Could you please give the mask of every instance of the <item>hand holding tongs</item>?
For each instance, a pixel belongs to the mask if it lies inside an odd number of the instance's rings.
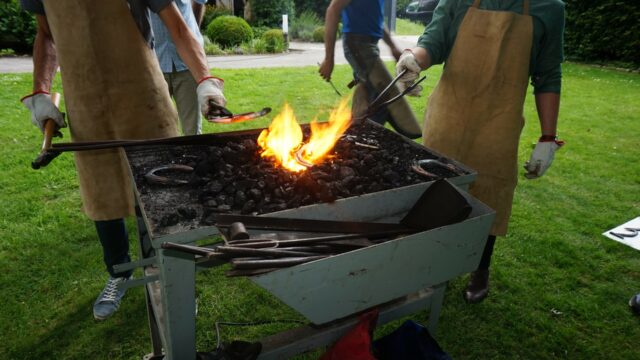
[[[409,69],[404,69],[385,87],[373,101],[369,104],[367,112],[363,117],[364,118],[369,117],[381,110],[384,107],[396,101],[417,87],[420,83],[426,79],[426,75],[416,81],[410,85],[399,94],[383,102],[380,102],[383,98],[389,91],[408,70]]]
[[[206,114],[206,118],[208,122],[214,123],[225,124],[241,122],[255,119],[266,115],[271,112],[271,108],[266,107],[259,111],[254,112],[250,112],[239,114],[234,115],[231,111],[224,107],[217,104],[210,100],[210,111]]]

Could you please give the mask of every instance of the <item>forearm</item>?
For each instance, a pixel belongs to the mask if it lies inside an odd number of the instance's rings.
[[[201,4],[194,1],[192,1],[192,10],[196,19],[198,26],[201,26],[205,11],[204,12],[205,8],[204,4]]]
[[[172,3],[162,10],[158,14],[167,28],[176,47],[176,49],[180,57],[187,66],[195,80],[198,81],[210,75],[205,54],[203,48],[186,24],[174,4]]]
[[[401,51],[397,46],[393,40],[386,26],[384,26],[383,31],[383,41],[388,45],[390,49],[392,54],[396,60],[397,61],[401,55]]]
[[[325,59],[334,60],[336,38],[341,8],[339,8],[333,1],[327,9],[325,16],[325,30],[324,35],[325,55]]]
[[[424,48],[420,47],[414,47],[414,48],[410,50],[412,51],[418,63],[422,70],[425,70],[429,68],[432,64],[431,58],[428,51]]]
[[[536,105],[541,127],[541,135],[547,135],[554,136],[556,135],[560,101],[560,93],[555,93],[548,92],[544,93],[539,93],[535,95]]]
[[[34,65],[33,76],[33,91],[38,92],[42,91],[49,92],[58,66],[55,46],[45,17],[41,15],[37,15],[38,28],[33,47],[33,61]]]

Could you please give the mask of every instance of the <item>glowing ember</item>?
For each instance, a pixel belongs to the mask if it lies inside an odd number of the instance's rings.
[[[274,157],[278,163],[288,170],[297,172],[302,171],[315,164],[322,162],[333,148],[335,144],[349,127],[351,123],[351,112],[348,106],[348,98],[344,98],[340,103],[338,107],[331,112],[328,122],[324,123],[319,123],[315,120],[310,123],[311,134],[308,143],[302,144],[303,137],[301,128],[297,123],[291,108],[286,103],[281,113],[276,116],[268,128],[262,131],[257,141],[263,151],[260,156],[267,157]]]

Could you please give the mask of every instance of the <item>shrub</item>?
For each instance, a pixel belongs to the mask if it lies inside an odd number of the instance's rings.
[[[253,34],[254,34],[254,38],[261,38],[263,34],[271,29],[271,28],[264,26],[252,26]]]
[[[323,25],[323,23],[318,16],[314,13],[310,11],[304,11],[296,18],[294,20],[290,29],[290,34],[291,38],[300,39],[306,41],[313,41],[313,33],[316,28]]]
[[[291,20],[295,14],[295,8],[293,0],[250,0],[251,15],[251,19],[250,21],[253,26],[266,26],[272,28],[281,28],[282,24],[282,15],[287,14]]]
[[[241,18],[233,16],[224,15],[213,20],[207,27],[206,34],[212,42],[218,43],[223,47],[230,47],[239,45],[252,39],[253,37],[253,32],[251,28],[245,20]]]
[[[284,51],[285,46],[284,35],[281,29],[271,29],[263,34],[262,37],[266,44],[266,48],[267,52],[274,53],[278,53]]]
[[[331,0],[294,0],[296,12],[308,12],[312,13],[321,19],[324,19],[325,14],[328,6]]]
[[[565,0],[566,8],[565,54],[570,58],[591,61],[617,61],[624,62],[640,66],[640,21],[640,3],[636,0],[603,0],[598,2],[579,0]]]
[[[324,34],[325,30],[324,26],[320,26],[315,29],[313,33],[313,41],[316,42],[324,42]]]
[[[0,48],[10,48],[22,52],[30,52],[36,32],[36,25],[34,17],[21,9],[18,0],[5,0],[0,3]]]
[[[218,44],[211,42],[212,41],[208,38],[209,37],[205,35],[203,36],[204,42],[204,50],[206,55],[225,55],[226,53]]]
[[[212,5],[206,5],[205,9],[205,13],[200,27],[204,30],[215,18],[226,15],[233,15],[232,10],[225,7],[218,6]]]

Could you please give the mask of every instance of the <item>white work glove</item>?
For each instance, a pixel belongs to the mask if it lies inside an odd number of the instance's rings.
[[[31,120],[34,125],[40,129],[40,131],[44,133],[44,129],[46,120],[51,119],[55,122],[58,128],[62,128],[67,126],[64,116],[52,102],[50,94],[42,92],[38,92],[22,98],[21,102],[28,108],[32,115]]]
[[[527,172],[524,176],[528,179],[534,179],[542,176],[551,165],[554,158],[555,151],[561,147],[565,143],[562,141],[555,140],[555,136],[542,136],[536,145],[531,155],[530,160],[525,163],[524,167]]]
[[[210,102],[212,102],[219,106],[224,107],[226,104],[226,100],[223,94],[224,80],[214,77],[207,77],[199,81],[197,88],[197,94],[198,100],[202,114],[206,119],[215,115],[215,112],[212,108]]]
[[[422,70],[415,57],[412,51],[406,48],[402,53],[396,65],[396,74],[399,74],[406,69],[408,71],[398,80],[397,85],[400,91],[402,92],[417,80]],[[406,95],[419,97],[423,86],[418,85]]]

